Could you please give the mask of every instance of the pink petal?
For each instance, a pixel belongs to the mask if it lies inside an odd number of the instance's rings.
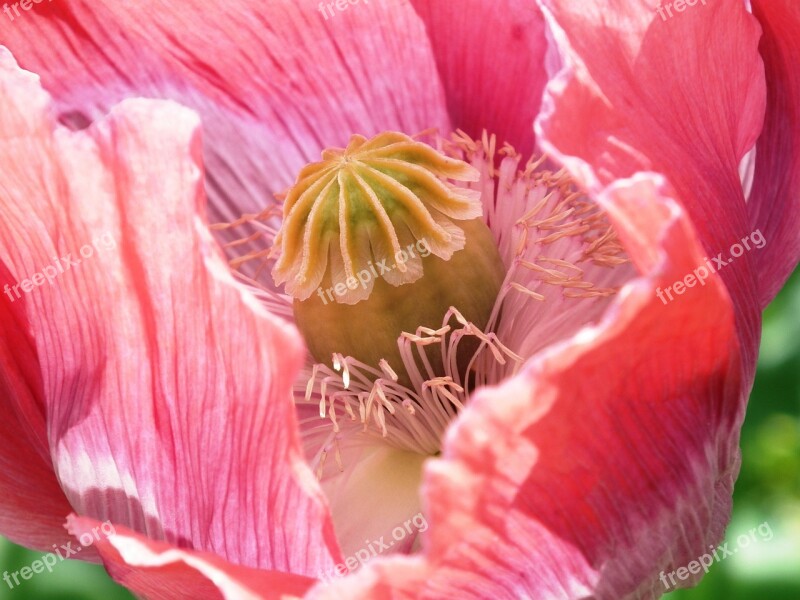
[[[289,386],[305,355],[297,330],[267,313],[248,292],[235,283],[205,224],[199,120],[194,113],[169,102],[129,100],[87,131],[70,132],[53,124],[48,99],[35,77],[19,70],[5,50],[0,56],[0,133],[4,183],[0,199],[0,257],[13,281],[23,281],[69,253],[80,262],[14,301],[35,345],[41,384],[37,401],[46,407],[51,454],[60,481],[76,512],[99,519],[107,519],[173,545],[215,553],[245,566],[311,573],[332,567],[339,555],[324,497],[302,458]],[[20,406],[27,398],[16,397],[10,404]]]
[[[765,64],[767,87],[767,108],[765,125],[757,145],[755,179],[748,206],[752,220],[761,230],[769,243],[757,257],[761,307],[766,306],[777,293],[797,264],[800,256],[800,229],[797,225],[800,214],[800,76],[796,67],[800,59],[800,6],[794,0],[754,1],[753,10],[764,31],[760,46],[761,54]]]
[[[658,171],[666,176],[699,233],[707,256],[727,255],[731,245],[753,232],[738,174],[738,164],[754,144],[763,122],[765,108],[763,64],[758,53],[759,25],[739,0],[729,0],[696,5],[663,21],[649,4],[606,1],[589,7],[564,0],[540,0],[566,66],[548,86],[537,128],[542,146],[596,192],[615,179],[627,177],[639,171]],[[751,250],[720,271],[734,303],[747,378],[752,376],[760,332],[760,314],[755,255]]]
[[[150,599],[187,600],[218,598],[280,600],[289,597],[300,597],[313,585],[314,580],[301,576],[274,571],[257,570],[231,564],[212,554],[183,550],[162,542],[156,542],[122,527],[72,515],[68,520],[69,530],[77,540],[84,540],[98,550],[107,569],[114,579],[141,597]]]
[[[500,145],[507,141],[526,157],[534,150],[533,122],[539,111],[543,89],[548,79],[545,67],[546,40],[541,12],[532,2],[524,0],[499,0],[491,3],[481,0],[461,0],[457,2],[443,2],[439,0],[414,0],[414,5],[425,23],[445,90],[452,123],[476,139],[480,138],[484,129],[496,134]]]
[[[133,3],[101,3],[85,0],[63,0],[38,5],[4,29],[3,40],[23,67],[42,76],[44,87],[53,95],[62,118],[75,122],[97,119],[125,97],[171,98],[200,112],[206,134],[205,159],[209,174],[210,219],[231,221],[245,212],[259,211],[290,184],[301,167],[319,158],[322,148],[346,144],[353,132],[370,136],[387,129],[414,133],[433,126],[449,130],[444,98],[424,28],[411,7],[402,3],[369,3],[352,6],[325,21],[316,0],[234,0],[222,3],[192,0],[177,3],[144,0]]]
[[[690,563],[721,538],[730,513],[732,484],[739,466],[738,435],[747,392],[739,376],[741,369],[732,307],[720,278],[712,277],[664,306],[655,292],[690,273],[703,257],[698,235],[661,177],[639,176],[604,189],[601,199],[641,276],[625,287],[600,323],[534,357],[522,373],[498,387],[481,389],[448,433],[442,458],[429,462],[423,495],[430,522],[423,558],[375,560],[355,575],[312,592],[312,598],[579,598],[607,599],[657,597],[666,592],[658,576]]]
[[[18,543],[41,550],[49,550],[52,544],[68,540],[60,524],[71,508],[57,481],[49,455],[44,408],[41,399],[41,381],[34,345],[26,328],[24,305],[10,301],[4,292],[0,298],[0,401],[3,417],[0,422],[0,533]],[[4,286],[14,281],[5,265],[0,262],[0,279]]]

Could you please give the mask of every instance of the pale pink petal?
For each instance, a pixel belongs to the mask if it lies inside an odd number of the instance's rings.
[[[325,20],[316,0],[236,0],[216,3],[200,0],[171,3],[155,0],[103,3],[86,0],[60,0],[40,4],[4,28],[2,41],[13,52],[22,67],[42,75],[44,88],[54,96],[58,113],[66,121],[77,125],[101,117],[117,102],[130,97],[170,98],[198,110],[203,120],[211,221],[234,220],[244,212],[258,211],[273,201],[271,196],[289,186],[302,166],[318,159],[322,148],[346,144],[351,134],[373,135],[385,130],[400,130],[412,134],[430,127],[450,128],[443,93],[424,27],[408,3],[376,2],[355,4]]]
[[[203,174],[199,120],[193,112],[169,102],[130,100],[88,130],[73,133],[53,123],[49,99],[34,76],[19,70],[7,52],[0,53],[0,136],[4,181],[0,196],[0,258],[12,280],[21,281],[53,265],[52,284],[45,280],[15,301],[35,346],[42,389],[35,390],[46,409],[50,450],[58,477],[74,509],[84,515],[125,525],[151,538],[187,548],[212,552],[242,565],[310,574],[329,568],[339,555],[324,497],[301,455],[289,386],[305,355],[297,330],[267,313],[249,293],[235,283],[207,228],[204,215]],[[80,262],[66,269],[64,256]]]
[[[24,305],[13,301],[4,292],[0,298],[0,412],[4,415],[0,419],[0,524],[0,534],[18,543],[41,550],[50,549],[51,545],[67,540],[61,525],[64,518],[72,510],[57,481],[50,458],[47,437],[45,410],[40,392],[42,384],[34,344],[25,326],[26,322]],[[15,282],[8,269],[0,261],[0,283],[5,286]],[[0,137],[0,148],[9,143]]]
[[[109,522],[101,523],[95,520],[71,515],[68,521],[69,530],[78,542],[83,540],[99,551],[105,566],[114,579],[144,599],[187,600],[222,598],[234,600],[287,600],[300,597],[314,584],[314,579],[277,571],[258,570],[231,564],[212,554],[186,550],[146,538],[128,529]]]
[[[413,4],[426,25],[446,94],[448,110],[454,127],[462,129],[475,138],[480,138],[484,129],[496,135],[501,145],[507,141],[525,156],[534,150],[533,121],[539,111],[543,89],[548,79],[545,68],[546,40],[542,15],[534,3],[527,0],[461,0],[457,2],[436,0],[413,0]]]
[[[416,528],[410,527],[406,535],[393,540],[392,531],[397,527],[403,527],[406,522],[421,513],[419,490],[422,466],[426,458],[422,455],[393,448],[377,440],[372,444],[362,442],[353,448],[343,448],[341,454],[343,472],[334,471],[332,476],[323,478],[321,484],[331,507],[338,539],[345,557],[355,556],[358,552],[370,554],[372,549],[381,549],[381,554],[409,551],[416,537]],[[369,545],[371,541],[379,540],[390,547],[384,548],[382,544]]]
[[[767,87],[767,109],[765,125],[756,147],[756,164],[754,185],[748,206],[752,221],[762,232],[768,244],[757,256],[761,306],[766,306],[780,289],[797,264],[800,257],[800,159],[800,76],[797,66],[800,61],[800,5],[793,0],[753,1],[753,13],[759,20],[764,31],[759,49],[765,64]]]

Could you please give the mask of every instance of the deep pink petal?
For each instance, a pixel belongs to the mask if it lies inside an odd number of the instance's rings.
[[[721,538],[730,513],[732,488],[739,464],[738,437],[747,391],[742,385],[732,303],[720,278],[714,275],[665,306],[656,291],[692,272],[703,255],[698,235],[661,177],[638,176],[605,189],[601,198],[635,266],[643,274],[624,288],[600,323],[534,357],[521,374],[500,386],[480,390],[447,434],[442,458],[429,462],[423,492],[431,529],[423,535],[424,555],[413,559],[374,560],[356,575],[311,592],[312,598],[452,598],[471,599],[657,597],[667,591],[658,576],[690,563]]]
[[[425,23],[445,90],[452,124],[479,140],[484,129],[496,135],[500,143],[508,142],[525,156],[534,150],[533,122],[539,111],[543,89],[548,79],[545,67],[546,41],[542,14],[533,2],[522,0],[461,0],[457,2],[443,2],[439,0],[412,0]]]
[[[566,0],[540,0],[554,38],[567,64],[548,86],[537,127],[542,147],[595,192],[612,181],[642,171],[658,171],[667,177],[698,231],[707,257],[728,256],[730,246],[754,232],[738,174],[739,163],[755,142],[764,120],[765,92],[763,66],[757,47],[761,29],[740,0],[723,0],[697,5],[663,20],[649,3],[614,0],[584,5]],[[751,250],[720,271],[734,302],[747,379],[752,377],[760,334],[760,308],[755,253]]]
[[[338,551],[325,501],[301,454],[289,386],[305,355],[298,331],[267,313],[249,293],[235,283],[206,226],[199,121],[195,113],[166,101],[130,100],[88,130],[73,133],[53,124],[49,99],[33,75],[20,71],[5,50],[0,55],[0,135],[4,181],[0,196],[0,259],[15,282],[53,269],[52,284],[44,280],[14,302],[25,319],[40,366],[41,402],[46,408],[50,451],[60,481],[76,512],[123,525],[181,547],[213,552],[242,565],[314,574],[333,565]]]
[[[311,578],[275,571],[257,570],[231,564],[212,554],[185,550],[160,542],[155,542],[121,526],[72,515],[68,521],[69,530],[78,542],[82,539],[100,552],[105,566],[114,579],[144,599],[187,600],[226,598],[233,600],[278,600],[301,596],[316,582]]]
[[[326,20],[318,9],[318,0],[237,0],[215,3],[199,0],[171,3],[154,0],[119,3],[100,3],[89,0],[63,0],[38,5],[4,29],[2,42],[11,49],[21,66],[42,76],[44,87],[54,96],[58,112],[69,122],[79,123],[99,118],[124,97],[171,98],[200,112],[207,141],[204,151],[208,173],[210,220],[233,220],[245,212],[259,211],[291,183],[302,166],[318,159],[322,148],[346,144],[351,134],[373,135],[388,129],[415,133],[430,127],[450,128],[442,88],[424,28],[410,5],[398,2],[353,4]]]
[[[749,201],[751,219],[769,241],[767,247],[757,257],[761,306],[766,306],[777,293],[797,264],[800,257],[800,158],[800,75],[796,66],[800,63],[800,5],[793,0],[753,1],[753,13],[759,20],[764,31],[760,46],[761,54],[765,64],[767,87],[767,108],[765,126],[757,144],[754,186]]]

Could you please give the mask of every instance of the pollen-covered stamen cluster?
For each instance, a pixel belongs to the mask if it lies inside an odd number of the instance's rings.
[[[476,187],[481,190],[486,220],[490,223],[503,262],[508,267],[490,323],[494,327],[494,317],[502,311],[502,319],[493,329],[508,347],[525,358],[554,342],[565,339],[593,320],[599,317],[623,283],[633,276],[632,268],[606,214],[576,186],[566,170],[550,171],[546,157],[531,157],[527,162],[508,144],[498,150],[494,136],[484,134],[481,140],[473,140],[461,131],[450,140],[441,140],[440,149],[449,155],[467,161],[481,172],[480,184]],[[506,367],[490,365],[493,371],[492,381],[498,381],[514,373]]]
[[[522,360],[501,343],[495,334],[483,332],[452,307],[444,317],[442,326],[437,329],[421,327],[414,333],[404,333],[399,340],[403,364],[411,379],[410,385],[403,385],[386,361],[380,361],[378,369],[337,353],[332,368],[320,363],[307,367],[295,387],[295,398],[303,394],[303,402],[319,404],[319,417],[331,421],[328,425],[321,421],[306,429],[306,435],[313,435],[309,429],[317,429],[314,446],[318,449],[314,461],[322,470],[326,456],[332,451],[340,464],[338,438],[356,433],[380,437],[384,443],[424,455],[432,455],[438,453],[444,430],[466,403],[471,388],[489,383],[483,376],[488,361],[503,365],[510,361],[518,363]],[[459,369],[457,355],[465,339],[477,340],[465,373]],[[444,358],[444,371],[437,374],[432,369],[429,353],[436,346]]]
[[[594,265],[612,267],[625,263],[627,259],[621,256],[622,248],[604,214],[580,192],[573,190],[571,180],[565,171],[540,174],[537,183],[549,191],[518,219],[515,224],[517,243],[512,264],[510,288],[523,293],[536,300],[545,300],[545,296],[512,279],[519,269],[529,271],[535,281],[562,288],[560,293],[567,298],[581,298],[604,297],[615,294],[617,290],[586,279],[584,270],[577,264],[588,260]],[[574,244],[576,240],[580,241],[580,253],[564,252],[565,247]],[[561,240],[568,240],[555,252],[545,252],[556,245]]]
[[[276,288],[269,286],[272,280],[262,276],[273,262],[270,258],[273,240],[278,236],[282,211],[279,205],[269,205],[259,213],[244,215],[232,222],[212,224],[210,229],[221,231],[227,230],[252,229],[251,233],[224,244],[223,247],[230,256],[229,264],[238,278],[251,287],[252,291],[272,313],[291,319],[293,315],[291,303],[286,296],[278,292]],[[259,249],[245,250],[260,245]]]
[[[372,264],[397,256],[422,239],[432,254],[446,260],[465,245],[465,232],[452,220],[469,220],[481,216],[481,209],[476,192],[455,186],[443,180],[475,181],[478,173],[467,164],[447,157],[401,133],[387,132],[370,139],[354,134],[346,149],[330,149],[323,152],[323,161],[305,166],[285,198],[281,230],[275,240],[276,262],[272,272],[276,285],[286,284],[286,292],[298,300],[306,300],[323,282],[334,289],[338,284],[345,293],[331,297],[333,301],[354,304],[370,296],[375,282],[375,276],[358,277],[359,273],[377,273]],[[423,275],[421,260],[414,255],[377,274],[393,286],[414,282]],[[356,280],[362,285],[346,285]]]

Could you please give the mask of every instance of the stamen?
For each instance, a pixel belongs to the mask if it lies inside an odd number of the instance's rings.
[[[327,404],[329,419],[336,425],[334,405],[341,403],[351,420],[360,422],[360,432],[381,437],[385,443],[425,454],[437,453],[443,431],[458,411],[462,410],[469,397],[469,389],[464,386],[470,377],[469,373],[458,373],[456,356],[463,339],[474,338],[481,342],[473,358],[473,365],[487,349],[494,360],[504,363],[508,360],[517,361],[522,360],[499,342],[493,333],[484,333],[464,318],[458,310],[451,307],[439,329],[420,327],[415,334],[404,334],[399,341],[406,369],[411,373],[414,383],[411,388],[398,383],[394,372],[383,363],[379,371],[349,357],[337,357],[333,362],[341,367],[337,370],[317,363],[307,371],[308,383],[302,386],[298,381],[297,391],[312,389],[312,395],[305,394],[306,401],[314,402],[313,397],[318,396],[321,403]],[[440,344],[446,367],[444,376],[433,373],[425,349],[432,344]],[[347,387],[344,381],[344,372],[349,372],[352,376]]]
[[[385,359],[381,359],[379,363],[381,368],[385,374],[387,374],[393,381],[397,381],[398,377],[395,371],[393,370]]]

